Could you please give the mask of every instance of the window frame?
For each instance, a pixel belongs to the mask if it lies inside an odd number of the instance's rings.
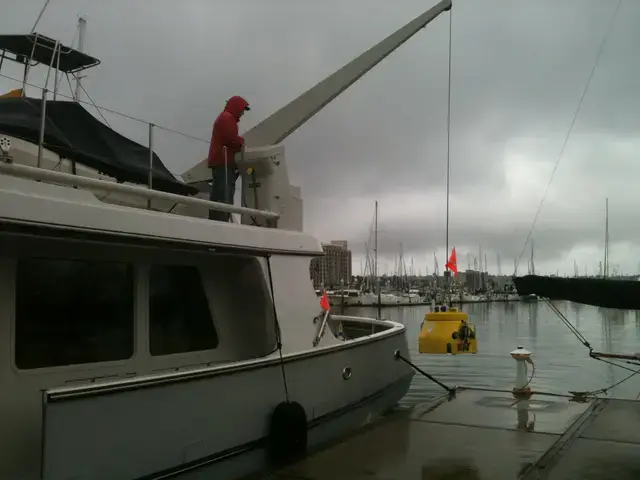
[[[59,251],[52,249],[46,253],[26,252],[18,252],[10,258],[12,279],[10,293],[11,303],[10,326],[10,366],[12,371],[21,376],[33,376],[53,374],[63,374],[67,372],[98,372],[102,370],[128,366],[132,364],[139,355],[139,340],[140,336],[139,319],[140,315],[139,304],[139,297],[140,293],[139,284],[140,275],[139,266],[135,261],[116,251],[99,255],[90,248],[88,252],[76,251],[70,253],[65,250]],[[133,332],[133,351],[131,356],[125,359],[66,365],[42,367],[30,369],[19,368],[16,363],[16,339],[17,328],[16,305],[18,264],[20,259],[40,259],[70,261],[97,261],[125,263],[131,266],[133,275],[133,320],[132,324]],[[94,377],[90,376],[87,380],[100,377],[100,375]]]
[[[55,232],[44,235],[34,235],[0,231],[0,244],[6,243],[6,248],[0,255],[7,266],[8,285],[4,286],[8,301],[7,310],[9,345],[9,368],[15,376],[44,378],[54,375],[58,376],[56,384],[92,381],[109,378],[129,377],[142,374],[149,375],[215,365],[225,360],[227,345],[222,335],[214,304],[215,296],[208,287],[208,275],[205,270],[214,256],[241,257],[257,263],[263,274],[261,278],[269,302],[272,302],[268,272],[264,264],[271,255],[250,251],[219,251],[211,247],[204,251],[193,251],[189,249],[160,247],[151,243],[147,245],[131,244],[124,238],[117,241],[107,238],[103,240],[79,239],[54,236]],[[15,361],[16,320],[15,315],[16,276],[17,260],[23,257],[39,257],[66,260],[83,260],[124,262],[134,267],[134,355],[129,359],[104,362],[68,365],[25,370],[17,368]],[[218,339],[217,348],[213,349],[156,356],[150,355],[149,334],[149,267],[153,264],[192,266],[198,267],[209,304],[210,312]],[[44,256],[38,252],[48,252]]]
[[[166,259],[161,261],[150,261],[145,263],[144,276],[145,290],[144,301],[145,321],[145,339],[144,343],[145,347],[144,352],[149,358],[151,363],[163,363],[167,359],[171,360],[190,359],[199,359],[206,363],[213,363],[210,357],[211,353],[220,351],[221,341],[219,333],[218,320],[216,317],[215,310],[212,306],[212,297],[206,286],[205,278],[199,264],[193,261]],[[154,266],[167,267],[175,266],[180,267],[188,267],[195,268],[199,276],[202,289],[206,299],[210,318],[212,322],[216,338],[216,343],[215,347],[202,350],[190,351],[156,355],[151,353],[151,320],[150,316],[151,288],[151,271]]]

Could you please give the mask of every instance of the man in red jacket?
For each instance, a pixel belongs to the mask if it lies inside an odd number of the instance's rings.
[[[235,187],[238,172],[235,160],[235,154],[241,151],[244,146],[244,138],[238,134],[238,123],[244,112],[250,110],[248,102],[240,96],[233,96],[227,102],[224,111],[219,115],[214,123],[208,159],[208,165],[212,170],[212,182],[210,194],[210,201],[226,203],[231,205],[234,203]],[[215,220],[228,221],[231,214],[224,212],[209,210],[209,218]]]

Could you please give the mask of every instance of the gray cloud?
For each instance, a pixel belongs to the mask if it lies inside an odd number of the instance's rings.
[[[79,13],[88,16],[87,49],[104,63],[86,78],[86,88],[97,103],[207,140],[212,122],[228,96],[245,94],[253,108],[241,125],[245,130],[429,7],[423,0],[404,0],[401,6],[380,0],[306,2],[276,1],[111,1],[70,0],[51,3],[37,30],[70,43]],[[551,1],[455,0],[453,18],[450,245],[457,245],[461,265],[466,266],[466,251],[486,250],[490,269],[496,270],[496,252],[502,256],[502,271],[512,270],[513,258],[519,255],[552,171],[616,3],[596,0]],[[326,240],[344,237],[352,243],[357,265],[369,233],[374,201],[380,201],[380,248],[382,260],[390,265],[402,241],[406,255],[431,268],[434,249],[444,264],[448,16],[444,14],[285,141],[292,181],[300,185],[304,195],[306,230]],[[639,66],[635,49],[640,43],[640,5],[625,1],[620,10],[533,233],[537,270],[573,272],[573,260],[593,271],[602,255],[604,199],[610,197],[611,260],[627,271],[635,270],[640,251],[639,195],[634,187],[640,126]],[[207,144],[164,132],[156,134],[156,149],[172,172],[181,173],[206,155]],[[0,20],[0,29],[10,32],[30,30],[42,3],[12,1]],[[147,142],[147,126],[105,113],[113,127],[141,142]],[[0,89],[14,88],[15,84],[0,78]],[[2,72],[20,76],[19,70],[4,67]],[[40,82],[44,77],[41,69],[31,79]]]

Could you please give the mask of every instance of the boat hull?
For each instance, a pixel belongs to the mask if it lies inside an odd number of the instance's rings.
[[[265,359],[228,366],[108,383],[93,386],[51,390],[45,393],[43,435],[43,479],[88,478],[94,480],[120,478],[204,478],[235,478],[264,468],[270,416],[276,405],[286,399],[282,373],[283,364],[290,401],[297,401],[305,408],[309,429],[309,444],[312,448],[342,435],[368,418],[395,405],[408,390],[413,374],[407,365],[394,359],[395,349],[408,355],[405,329],[393,329],[333,346],[286,356],[282,365],[277,356]],[[350,369],[351,376],[344,375],[345,369]]]
[[[528,295],[532,294],[552,300],[564,300],[601,307],[629,310],[640,310],[640,282],[633,280],[617,280],[598,278],[568,278],[528,275],[521,277],[514,277],[514,283],[520,295]]]
[[[381,391],[362,400],[362,401],[339,411],[333,412],[324,418],[319,418],[309,424],[308,437],[308,447],[311,451],[342,437],[373,421],[385,412],[390,410],[404,397],[408,390],[411,382],[411,377],[405,377]],[[176,479],[183,480],[235,479],[255,472],[264,470],[266,466],[266,438],[250,446],[237,454],[230,455],[226,458],[218,458],[192,465],[185,465],[176,470]],[[167,478],[160,476],[153,476],[149,478]]]

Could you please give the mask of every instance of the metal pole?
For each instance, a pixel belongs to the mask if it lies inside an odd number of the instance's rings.
[[[32,49],[30,56],[28,60],[25,64],[23,75],[22,92],[22,96],[25,97],[26,86],[28,78],[31,63],[35,52],[36,46],[38,44],[38,40],[39,34],[35,32]]]
[[[57,97],[58,85],[59,66],[60,60],[61,48],[59,45],[57,53],[56,67],[54,77],[54,83],[53,100],[55,101]]]
[[[78,20],[78,51],[84,54],[84,43],[85,35],[86,21],[82,16]],[[75,100],[79,102],[79,97],[82,89],[81,84],[82,77],[79,72],[76,76]]]
[[[378,318],[382,317],[381,316],[381,294],[378,267],[378,203],[376,200],[375,205],[375,234],[374,238],[375,258],[375,270],[374,277],[376,284],[377,292],[378,314]]]
[[[56,52],[59,50],[60,46],[60,42],[56,41],[54,48],[54,50],[49,67],[47,71],[47,73],[45,81],[45,88],[47,88],[50,75],[50,72],[53,67],[53,65],[55,58]]]
[[[224,190],[225,194],[225,198],[224,203],[228,203],[229,196],[229,192],[228,167],[228,152],[227,147],[223,147],[225,154],[224,154],[225,176],[225,188]],[[230,214],[226,221],[228,222],[228,221],[232,218]]]
[[[31,33],[34,33],[36,28],[44,13],[47,7],[50,2],[50,0],[46,0],[46,1],[37,18],[31,30]]]
[[[59,51],[60,47],[60,42],[56,41],[50,64],[48,69],[45,81],[45,89],[48,88],[48,83],[50,76],[51,69],[53,68],[53,65],[56,58],[56,53]]]
[[[148,187],[151,191],[153,188],[153,171],[154,163],[153,138],[154,124],[149,123],[149,133],[148,131],[149,139],[149,160],[148,183]],[[148,199],[147,204],[147,208],[150,209],[151,207],[151,199]]]
[[[41,119],[39,136],[38,151],[37,167],[40,168],[42,160],[43,152],[43,148],[45,128],[46,118],[46,108],[47,96],[48,90],[44,87],[42,91],[41,108]]]
[[[609,261],[608,250],[609,242],[608,209],[608,198],[607,196],[605,207],[605,237],[604,260],[604,272],[603,277],[606,278],[608,277],[609,265]]]

